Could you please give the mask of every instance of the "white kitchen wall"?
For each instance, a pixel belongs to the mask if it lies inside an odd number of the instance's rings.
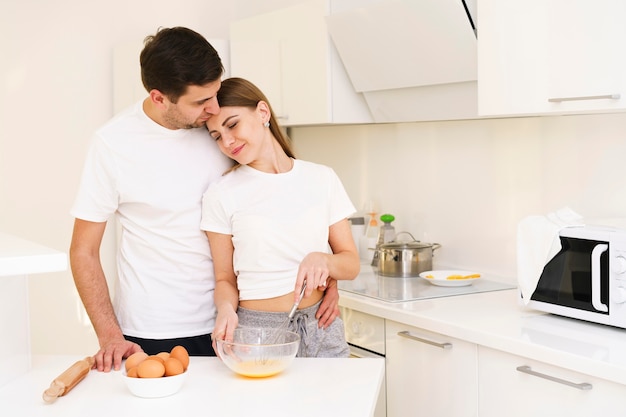
[[[515,222],[527,214],[549,212],[567,204],[586,215],[614,215],[626,213],[625,167],[620,158],[626,157],[626,114],[609,115],[533,118],[361,126],[293,128],[292,133],[301,158],[327,163],[338,171],[357,206],[372,198],[382,210],[396,214],[398,230],[412,231],[419,239],[442,243],[434,262],[498,273],[505,279],[514,279]],[[77,0],[8,0],[0,3],[0,55],[0,230],[67,253],[73,220],[69,214],[91,133],[113,115],[112,51],[116,45],[154,33],[159,26],[185,25],[215,39],[228,37],[228,21],[299,2],[295,0],[253,1],[184,0],[174,3],[162,0],[88,2]],[[70,271],[30,277],[31,337],[33,353],[91,354],[98,344],[74,289]],[[113,273],[113,237],[108,234],[103,251],[107,273]]]
[[[318,127],[294,128],[291,132],[299,157],[330,165],[338,172],[357,208],[361,210],[368,201],[374,201],[380,213],[389,212],[396,216],[396,231],[410,231],[418,240],[441,243],[442,247],[435,252],[434,266],[466,269],[495,274],[504,281],[515,282],[516,227],[519,220],[528,215],[549,213],[567,205],[586,218],[626,217],[626,114],[565,116],[395,124],[351,127]]]

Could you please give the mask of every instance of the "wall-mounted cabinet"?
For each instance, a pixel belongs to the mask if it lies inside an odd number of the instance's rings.
[[[383,0],[336,12],[327,18],[328,29],[357,91],[375,91],[472,81],[476,81],[477,74],[476,61],[476,39],[461,0]]]
[[[363,93],[376,122],[401,122],[473,118],[477,117],[477,41],[468,12],[472,7],[465,8],[462,0],[380,0],[363,2],[359,6],[336,11],[327,18],[329,32],[357,92]]]
[[[622,52],[622,43],[626,36],[626,26],[623,21],[626,14],[626,3],[622,0],[600,0],[592,2],[583,0],[527,0],[522,2],[514,0],[479,0],[478,7],[480,18],[478,45],[478,111],[481,116],[567,114],[622,111],[626,109],[626,57]]]
[[[287,126],[314,124],[380,123],[477,118],[477,90],[476,37],[462,0],[424,0],[417,2],[410,0],[310,0],[297,5],[233,22],[231,26],[231,75],[248,78],[264,90],[282,123]]]
[[[330,0],[310,0],[297,5],[233,22],[230,27],[231,75],[249,79],[264,91],[281,123],[286,126],[337,123],[369,123],[373,121],[363,95],[355,91],[330,40],[326,27],[325,18],[330,12]]]

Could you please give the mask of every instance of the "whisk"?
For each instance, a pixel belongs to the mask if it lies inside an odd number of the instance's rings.
[[[281,335],[287,330],[304,295],[306,287],[306,279],[303,283],[298,299],[294,303],[287,317],[280,326],[276,328],[273,332],[266,340],[266,344],[275,344],[278,340]]]

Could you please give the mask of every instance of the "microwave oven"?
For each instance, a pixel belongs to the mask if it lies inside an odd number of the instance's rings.
[[[561,250],[545,264],[534,291],[526,304],[530,308],[558,315],[622,328],[626,328],[626,229],[606,226],[585,226],[560,229],[559,234]]]

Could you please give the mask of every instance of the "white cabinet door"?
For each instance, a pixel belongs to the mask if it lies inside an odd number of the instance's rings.
[[[626,36],[626,3],[622,0],[598,0],[593,2],[586,0],[479,0],[478,7],[479,18],[478,39],[478,80],[479,114],[483,116],[490,115],[559,114],[621,111],[626,109],[626,56],[622,51],[622,43]]]
[[[615,417],[625,415],[624,398],[626,394],[626,386],[575,372],[526,358],[480,346],[479,351],[479,408],[481,417],[501,417],[505,415],[510,417],[547,416],[558,416],[579,417],[596,416]]]
[[[419,415],[433,417],[477,416],[477,348],[475,344],[386,320],[387,416],[391,417],[414,416]]]
[[[330,11],[329,0],[310,0],[294,6],[233,22],[230,27],[231,45],[231,76],[247,78],[261,88],[268,98],[276,115],[284,126],[335,123],[369,123],[372,119],[364,97],[353,89],[332,45],[326,29],[325,18]]]

